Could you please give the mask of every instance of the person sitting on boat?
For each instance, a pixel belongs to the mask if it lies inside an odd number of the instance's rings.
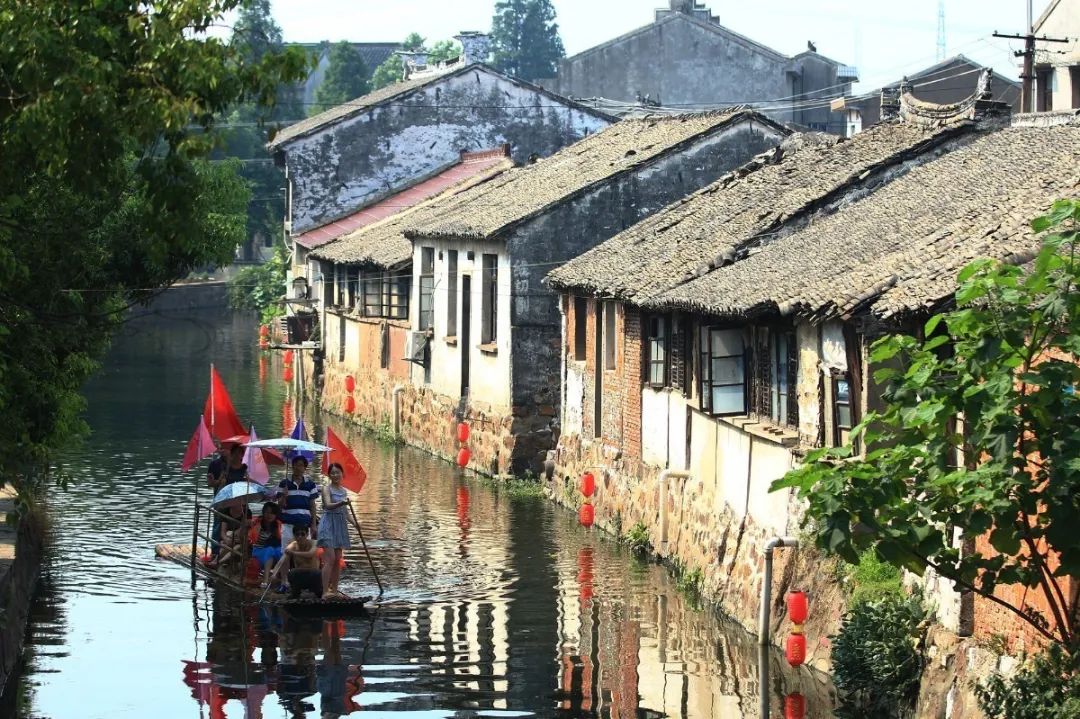
[[[309,527],[305,525],[295,525],[293,529],[294,537],[293,541],[287,545],[285,552],[291,561],[293,566],[288,573],[288,582],[290,590],[290,599],[299,599],[303,590],[311,591],[320,600],[323,596],[323,584],[317,556],[317,547],[309,535]]]
[[[318,486],[305,475],[308,465],[308,460],[300,454],[291,459],[292,476],[280,482],[277,497],[282,507],[281,520],[283,524],[282,540],[286,546],[292,541],[295,528],[301,526],[312,528],[317,525],[315,499],[319,493]]]
[[[253,524],[249,531],[249,543],[252,548],[252,556],[257,561],[262,573],[262,582],[264,586],[270,582],[271,573],[279,560],[283,557],[281,530],[282,525],[279,518],[280,510],[277,504],[267,501],[263,506],[259,522]]]
[[[252,513],[249,507],[234,504],[227,509],[228,519],[222,519],[222,539],[221,544],[223,551],[218,563],[211,566],[233,565],[239,568],[243,568],[242,555],[242,547],[244,535],[249,531],[252,518]]]
[[[342,465],[338,463],[331,463],[328,469],[330,483],[323,487],[321,494],[323,511],[318,531],[318,545],[324,549],[323,578],[327,594],[341,596],[338,586],[344,550],[352,547],[347,524],[356,525],[355,516],[350,512],[348,492],[342,484],[344,473]]]
[[[229,453],[225,445],[221,445],[218,452],[218,456],[210,462],[207,471],[207,484],[215,496],[224,485],[225,476],[229,461]],[[211,561],[216,562],[220,553],[221,531],[221,518],[214,513],[212,521],[211,537],[212,541],[211,552]]]
[[[245,451],[243,446],[239,445],[234,445],[230,450],[228,466],[225,472],[224,482],[222,486],[235,482],[248,481],[248,470],[247,466],[243,461]]]

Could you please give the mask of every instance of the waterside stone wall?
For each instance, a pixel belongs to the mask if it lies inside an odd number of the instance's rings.
[[[0,610],[3,614],[3,621],[0,625],[0,691],[17,666],[21,654],[30,605],[41,564],[44,546],[44,531],[28,521],[22,521],[16,531],[5,527],[0,537]],[[0,492],[0,514],[6,514],[13,506],[13,501],[10,493]]]

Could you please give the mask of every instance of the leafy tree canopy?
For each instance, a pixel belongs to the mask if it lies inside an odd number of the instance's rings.
[[[456,40],[450,39],[438,41],[431,49],[428,56],[428,62],[431,64],[454,61],[461,57],[463,51],[460,45]]]
[[[870,360],[879,367],[874,381],[885,386],[883,411],[871,413],[854,432],[869,450],[858,458],[848,449],[813,451],[803,466],[776,483],[773,488],[793,487],[806,502],[818,545],[853,562],[859,550],[871,547],[882,560],[921,574],[929,566],[961,588],[971,589],[1027,621],[1048,640],[1076,651],[1080,637],[1077,597],[1067,578],[1080,576],[1080,446],[1080,278],[1080,200],[1056,202],[1050,214],[1031,223],[1035,231],[1046,233],[1042,250],[1031,266],[1020,267],[983,259],[961,271],[954,310],[935,315],[925,324],[923,340],[910,336],[888,336],[874,343]],[[1037,594],[1046,608],[1029,601],[1025,608],[1011,603],[993,592],[998,585],[1022,585]]]
[[[329,61],[324,79],[315,92],[315,105],[310,109],[310,114],[315,114],[333,106],[339,105],[367,94],[369,90],[368,71],[361,55],[352,44],[342,41],[332,46],[329,55]]]
[[[304,78],[303,54],[261,51],[207,36],[206,30],[243,4],[238,0],[0,0],[0,261],[0,403],[7,429],[0,437],[0,478],[24,490],[33,487],[45,473],[50,452],[82,432],[80,387],[94,369],[127,305],[151,298],[155,291],[202,265],[227,263],[245,234],[245,209],[251,194],[233,162],[205,161],[216,141],[213,131],[217,118],[240,102],[272,107],[280,85]]]
[[[556,14],[550,0],[500,0],[496,3],[491,34],[494,66],[499,70],[527,81],[553,77],[556,73],[557,62],[566,55],[556,21]]]

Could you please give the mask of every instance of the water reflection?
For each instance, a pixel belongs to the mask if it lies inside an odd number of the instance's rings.
[[[383,606],[370,617],[328,621],[291,616],[281,610],[244,604],[235,595],[195,582],[183,568],[151,557],[154,542],[190,540],[189,498],[202,479],[182,476],[176,466],[205,390],[207,361],[215,361],[241,414],[263,428],[290,428],[294,419],[279,361],[256,352],[252,322],[227,316],[148,321],[118,341],[104,371],[88,388],[92,441],[66,459],[81,479],[62,497],[57,550],[33,620],[28,667],[21,682],[31,717],[335,717],[361,713],[410,719],[477,716],[737,718],[757,716],[757,648],[752,638],[681,596],[663,568],[639,562],[597,532],[581,530],[573,516],[538,499],[508,498],[419,451],[381,446],[329,417],[307,417],[313,424],[328,423],[353,446],[370,477],[356,504],[375,564],[387,588]],[[771,682],[774,716],[779,716],[781,694],[798,690],[807,697],[808,717],[830,716],[831,688],[809,671],[792,672],[773,652]],[[341,589],[349,594],[374,594],[371,573],[359,544],[347,553]]]

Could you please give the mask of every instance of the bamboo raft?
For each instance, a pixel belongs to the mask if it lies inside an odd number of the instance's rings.
[[[202,563],[200,552],[193,552],[191,544],[157,544],[155,548],[155,557],[172,561],[192,570],[195,574],[243,593],[255,601],[259,601],[263,593],[263,588],[257,584],[246,584],[239,575],[221,572]],[[362,614],[368,611],[368,603],[372,600],[373,596],[351,597],[330,597],[319,599],[312,597],[302,597],[296,600],[275,592],[267,592],[261,602],[281,607],[292,612],[313,615],[334,615],[338,616]]]

